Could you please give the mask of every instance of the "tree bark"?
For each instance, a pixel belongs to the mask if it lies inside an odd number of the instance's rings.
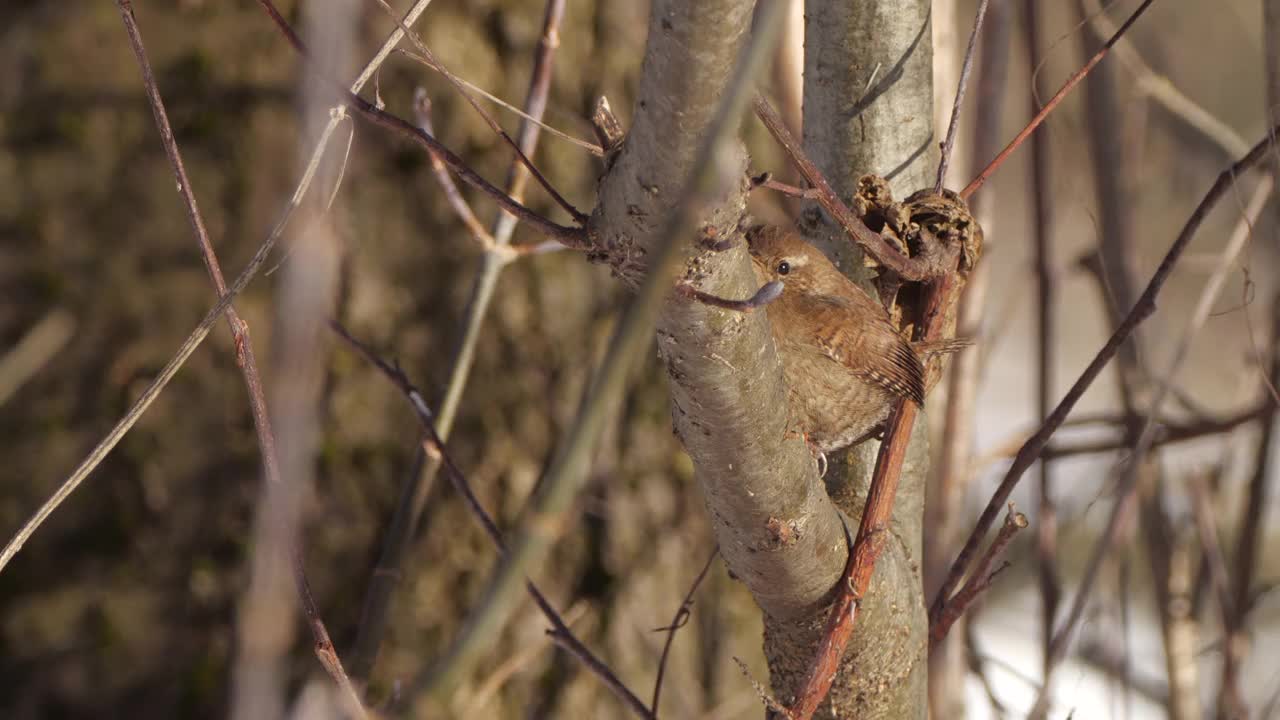
[[[806,4],[804,102],[804,146],[839,194],[848,200],[860,175],[872,173],[887,177],[898,199],[932,183],[937,156],[933,134],[932,55],[929,1],[844,3],[837,0],[809,0]],[[895,506],[892,540],[877,564],[871,591],[860,603],[859,618],[843,666],[818,717],[921,718],[927,714],[927,620],[923,603],[921,568],[924,479],[929,466],[925,420],[916,423]],[[823,617],[793,624],[766,617],[766,650],[773,673],[773,688],[782,699],[803,679]],[[877,445],[869,442],[853,449],[843,462],[834,457],[827,481],[832,498],[856,523],[864,505]],[[804,222],[811,238],[854,278],[862,268],[861,253],[815,207],[805,211]]]
[[[788,703],[807,670],[848,552],[839,509],[844,508],[854,528],[864,500],[875,448],[863,447],[856,454],[868,461],[848,465],[851,481],[823,484],[804,439],[788,432],[786,393],[766,314],[728,311],[672,295],[658,323],[658,345],[669,374],[673,424],[693,462],[722,553],[733,575],[746,584],[765,615],[765,643],[775,697]],[[806,145],[841,194],[848,197],[860,173],[888,175],[900,196],[927,185],[933,171],[931,53],[928,2],[879,4],[883,7],[847,8],[838,3],[809,5],[805,87]],[[634,285],[646,272],[646,254],[681,197],[677,197],[749,28],[752,1],[724,0],[694,3],[654,0],[633,125],[601,181],[598,206],[590,224],[596,259],[608,263],[625,282]],[[861,604],[857,632],[822,716],[911,718],[924,717],[927,633],[920,574],[923,479],[928,464],[923,432],[917,432],[906,466],[891,543],[879,562],[871,591]],[[757,284],[741,235],[745,224],[745,184],[738,183],[704,216],[703,235],[732,242],[728,251],[695,245],[683,279],[703,291],[731,299],[751,296]],[[845,239],[841,259],[858,260]],[[737,168],[745,178],[745,153],[737,154]]]
[[[694,463],[723,556],[734,574],[748,586],[764,612],[784,618],[807,617],[819,611],[838,577],[846,556],[845,542],[838,515],[817,476],[814,459],[801,438],[786,434],[786,392],[764,312],[747,314],[718,309],[673,294],[658,321],[658,345],[670,377],[673,423]],[[633,125],[600,187],[600,204],[592,220],[592,236],[601,256],[629,284],[644,273],[646,252],[681,198],[677,196],[748,31],[753,2],[741,0],[694,3],[661,0],[654,2]],[[745,216],[745,185],[737,182],[703,219],[707,234],[734,242],[727,252],[699,248],[687,265],[684,280],[704,291],[726,297],[746,297],[755,291],[756,282],[740,232]],[[738,149],[736,177],[746,178],[745,154]]]

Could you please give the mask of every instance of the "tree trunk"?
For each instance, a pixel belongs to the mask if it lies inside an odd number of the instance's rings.
[[[835,460],[824,484],[804,440],[787,433],[786,396],[765,313],[739,313],[672,296],[658,324],[658,345],[669,375],[674,426],[693,461],[722,553],[733,574],[749,588],[765,615],[765,646],[775,698],[790,703],[811,662],[847,552],[840,511],[854,528],[864,502],[875,450],[870,442]],[[936,165],[932,127],[931,45],[928,2],[906,3],[810,2],[806,9],[805,144],[839,193],[847,199],[861,173],[876,173],[889,178],[898,197],[931,184]],[[600,254],[624,280],[633,283],[645,272],[645,255],[674,208],[691,159],[713,115],[749,25],[752,3],[746,0],[693,3],[654,0],[633,126],[600,186],[600,201],[591,228]],[[819,717],[925,717],[927,626],[920,576],[923,480],[928,464],[923,422],[918,422],[897,502],[892,540],[879,561],[870,594],[861,601],[858,625],[841,671]],[[747,297],[756,287],[742,237],[745,186],[739,184],[703,220],[717,238],[734,240],[729,251],[696,250],[683,279],[700,289],[724,297]],[[854,248],[811,209],[806,224],[846,269],[861,266]]]

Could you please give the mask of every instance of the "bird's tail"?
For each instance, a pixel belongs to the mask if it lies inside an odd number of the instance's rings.
[[[970,338],[955,338],[940,340],[912,342],[913,347],[919,355],[926,358],[935,355],[943,355],[952,354],[974,345],[975,341]]]

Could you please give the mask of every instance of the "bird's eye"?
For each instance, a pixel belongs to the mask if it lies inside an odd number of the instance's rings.
[[[783,261],[778,264],[777,269],[777,273],[780,275],[786,275],[790,272],[791,268],[790,263]]]

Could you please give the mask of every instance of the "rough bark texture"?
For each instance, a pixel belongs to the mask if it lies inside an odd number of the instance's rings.
[[[930,184],[936,163],[932,126],[932,56],[928,2],[862,3],[810,0],[806,5],[806,46],[804,99],[804,145],[841,196],[850,197],[860,174],[875,173],[889,177],[897,198]],[[845,663],[818,717],[921,718],[926,715],[927,631],[921,584],[923,481],[929,464],[923,420],[917,423],[897,499],[893,525],[894,537],[877,565],[871,593],[864,599]],[[775,693],[785,700],[803,676],[822,616],[805,623],[766,618],[766,645]],[[874,442],[849,452],[848,462],[834,464],[826,481],[838,505],[855,519],[860,514],[874,460]],[[861,266],[861,254],[812,208],[804,218],[813,238],[852,276]]]
[[[670,378],[673,421],[695,467],[721,551],[733,573],[746,584],[766,614],[783,618],[808,617],[819,610],[838,577],[846,556],[844,535],[834,506],[817,477],[814,459],[801,438],[786,433],[786,393],[764,313],[735,313],[673,296],[658,323],[658,344]],[[705,3],[655,2],[634,120],[624,145],[600,187],[600,204],[591,225],[600,256],[631,284],[644,272],[645,256],[673,208],[683,199],[678,196],[706,127],[718,105],[751,18],[751,1]],[[727,297],[747,297],[757,285],[739,229],[745,210],[745,186],[736,183],[704,220],[709,235],[736,240],[729,251],[701,250],[688,264],[685,279],[704,291]],[[745,155],[738,153],[735,177],[745,177]]]
[[[847,200],[853,194],[858,177],[869,172],[888,178],[897,200],[929,184],[936,169],[936,143],[933,133],[932,86],[932,54],[929,3],[923,0],[904,2],[841,2],[837,0],[810,0],[806,1],[804,99],[804,146],[839,194]],[[816,234],[846,271],[861,260],[856,250],[833,230]]]

